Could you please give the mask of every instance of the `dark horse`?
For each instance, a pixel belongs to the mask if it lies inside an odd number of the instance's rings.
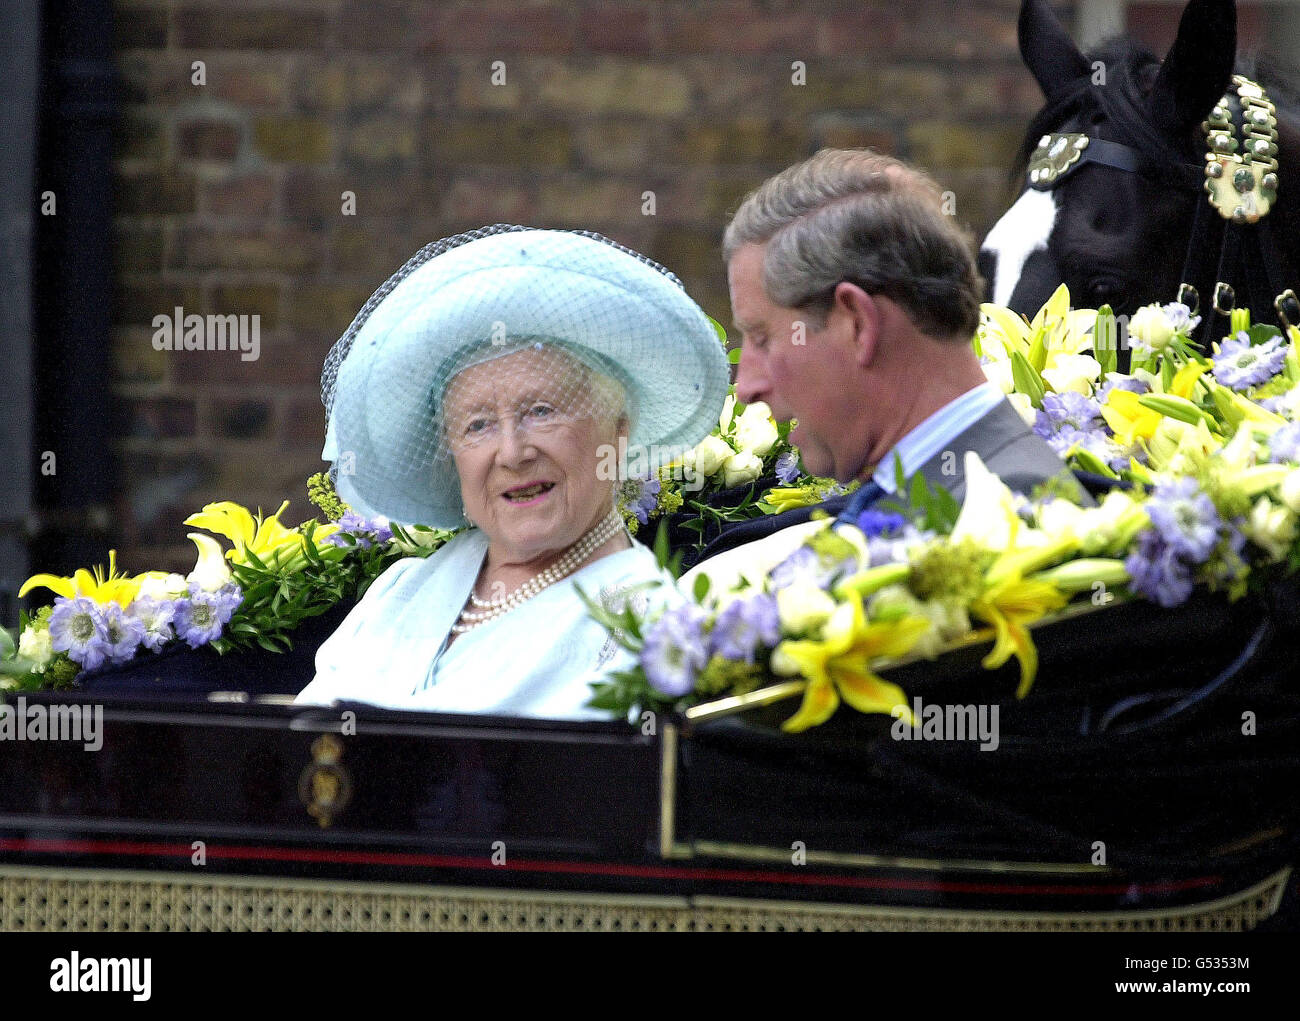
[[[1024,191],[987,236],[979,258],[992,300],[1031,316],[1063,281],[1077,307],[1096,307],[1108,302],[1117,314],[1132,313],[1140,304],[1174,301],[1184,283],[1194,287],[1203,318],[1202,345],[1223,335],[1227,321],[1209,308],[1250,307],[1253,321],[1277,322],[1277,295],[1289,288],[1300,288],[1300,160],[1300,133],[1296,96],[1279,74],[1243,67],[1237,71],[1263,85],[1276,110],[1276,136],[1267,144],[1268,111],[1248,87],[1235,85],[1236,15],[1234,2],[1192,0],[1183,13],[1176,40],[1163,62],[1129,39],[1112,40],[1088,55],[1081,53],[1043,0],[1025,0],[1018,23],[1022,58],[1046,95],[1046,105],[1032,121],[1017,164]],[[1211,173],[1226,190],[1222,214],[1210,203],[1206,188]],[[1300,326],[1300,306],[1283,300],[1281,312]],[[1245,151],[1252,155],[1245,165],[1231,155]],[[1258,215],[1271,198],[1271,211]]]

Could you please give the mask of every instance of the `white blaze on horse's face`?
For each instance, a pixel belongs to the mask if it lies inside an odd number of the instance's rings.
[[[983,242],[980,250],[992,256],[994,268],[992,303],[1008,306],[1021,276],[1025,263],[1034,252],[1046,249],[1055,222],[1057,211],[1055,192],[1039,191],[1031,188],[1026,190],[1007,212],[998,220]]]

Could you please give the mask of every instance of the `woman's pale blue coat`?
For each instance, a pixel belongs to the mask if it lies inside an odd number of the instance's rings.
[[[298,703],[327,704],[337,701],[358,701],[391,708],[579,720],[612,718],[607,712],[588,708],[593,682],[634,664],[633,655],[613,641],[603,627],[591,618],[574,587],[611,608],[618,608],[639,583],[661,581],[667,584],[649,593],[651,602],[678,599],[670,578],[658,568],[653,553],[640,544],[596,560],[500,617],[459,636],[448,646],[447,639],[479,573],[487,550],[487,538],[479,529],[459,534],[429,557],[400,560],[383,573],[317,654],[315,679],[296,697]]]

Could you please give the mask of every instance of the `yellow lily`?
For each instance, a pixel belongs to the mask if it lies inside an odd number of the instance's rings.
[[[265,518],[259,513],[256,518],[244,507],[228,501],[206,505],[202,511],[186,518],[184,523],[208,530],[229,539],[234,547],[225,554],[234,563],[248,563],[250,553],[269,567],[301,567],[305,538],[297,528],[287,528],[278,520],[290,503],[286,499],[275,514]],[[339,529],[335,522],[316,527],[314,534],[315,544],[319,547],[322,540]]]
[[[779,674],[801,674],[808,680],[800,710],[782,725],[786,732],[797,733],[822,723],[837,710],[841,698],[859,712],[893,714],[915,724],[901,688],[878,677],[870,668],[873,661],[901,656],[909,652],[931,625],[923,618],[910,616],[887,622],[866,623],[861,596],[850,590],[847,600],[839,605],[823,629],[823,640],[786,640],[773,651],[773,667]]]
[[[988,303],[980,305],[985,318],[980,330],[980,349],[986,355],[995,359],[1009,357],[1014,350],[1028,359],[1032,367],[1053,385],[1085,375],[1095,380],[1101,369],[1095,359],[1081,353],[1093,347],[1092,331],[1098,314],[1095,309],[1071,309],[1068,288],[1062,283],[1030,321],[1004,307]],[[999,341],[1005,353],[995,350]]]
[[[763,497],[763,502],[773,508],[769,513],[775,514],[792,509],[815,505],[823,502],[823,498],[819,495],[817,486],[811,484],[797,487],[778,487],[768,490]]]
[[[1109,392],[1106,403],[1101,408],[1103,417],[1114,433],[1117,442],[1124,446],[1131,446],[1139,440],[1150,440],[1165,418],[1160,412],[1142,405],[1139,394],[1115,388]],[[1196,388],[1197,381],[1209,366],[1193,362],[1184,366],[1177,372],[1167,393],[1191,401]]]
[[[1018,658],[1020,666],[1020,682],[1017,692],[1017,698],[1024,698],[1031,688],[1037,672],[1038,655],[1027,625],[1066,604],[1066,596],[1050,582],[1036,579],[1026,579],[1014,572],[989,586],[971,606],[971,614],[991,625],[995,633],[995,646],[981,663],[987,669],[995,669],[1003,665],[1013,654]]]
[[[20,599],[33,588],[44,587],[66,598],[85,597],[100,605],[116,602],[125,609],[135,599],[144,578],[160,576],[162,572],[149,572],[133,577],[124,573],[119,575],[116,570],[115,550],[110,550],[107,573],[98,565],[92,570],[80,569],[70,578],[45,573],[32,576],[21,587],[18,594]]]

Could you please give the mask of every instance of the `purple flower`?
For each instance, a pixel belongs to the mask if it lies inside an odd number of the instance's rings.
[[[1252,345],[1248,335],[1243,331],[1237,333],[1234,339],[1225,340],[1221,346],[1218,354],[1213,356],[1213,375],[1220,384],[1237,391],[1244,391],[1268,381],[1281,371],[1285,362],[1286,350],[1282,345],[1282,336],[1275,336],[1260,345]]]
[[[1127,466],[1128,458],[1112,438],[1101,415],[1101,406],[1097,401],[1072,391],[1058,394],[1047,394],[1043,400],[1043,407],[1037,411],[1034,432],[1045,440],[1058,455],[1065,458],[1078,446],[1116,469]],[[1111,389],[1121,384],[1116,380]]]
[[[1166,608],[1177,606],[1186,601],[1194,587],[1192,568],[1159,533],[1149,530],[1141,534],[1134,550],[1125,560],[1125,569],[1129,572],[1131,588],[1146,598]]]
[[[106,653],[109,663],[114,665],[125,663],[134,657],[145,636],[145,625],[136,617],[127,613],[116,603],[109,603],[102,607],[101,611],[106,633]]]
[[[129,608],[129,613],[141,622],[143,629],[141,644],[150,651],[157,652],[175,636],[172,623],[176,612],[176,604],[172,601],[158,601],[147,598],[137,598]]]
[[[902,529],[906,522],[902,514],[877,510],[869,507],[861,512],[857,520],[857,526],[869,539],[884,536],[890,536]]]
[[[1270,461],[1280,463],[1288,462],[1295,463],[1300,463],[1300,422],[1292,422],[1284,425],[1271,435],[1269,441]]]
[[[640,656],[640,662],[652,687],[664,695],[677,697],[690,693],[699,674],[709,659],[702,628],[703,623],[707,618],[706,612],[695,603],[685,603],[664,613],[647,634]]]
[[[1163,312],[1175,332],[1182,332],[1187,335],[1198,327],[1201,321],[1201,316],[1192,316],[1190,308],[1185,304],[1178,302],[1173,302],[1163,306]]]
[[[177,601],[174,622],[177,636],[188,643],[192,649],[221,637],[222,630],[242,601],[242,594],[236,585],[229,584],[216,591],[203,590],[191,582],[189,589],[189,596]]]
[[[1105,382],[1096,390],[1095,399],[1099,406],[1104,405],[1112,391],[1117,390],[1132,392],[1140,394],[1147,393],[1150,389],[1149,385],[1139,378],[1118,373],[1107,373]]]
[[[662,487],[660,480],[656,476],[646,479],[633,478],[628,480],[629,484],[635,484],[638,488],[637,497],[626,505],[640,523],[644,524],[648,523],[650,514],[654,512],[658,504],[658,500]]]
[[[1217,543],[1222,522],[1212,502],[1193,478],[1182,478],[1157,485],[1146,507],[1154,528],[1164,542],[1173,552],[1195,564],[1202,564],[1208,559]]]
[[[827,564],[812,547],[804,545],[798,548],[769,572],[770,588],[774,591],[784,588],[797,581],[807,581],[826,590],[843,576],[857,568],[855,560],[849,556]]]
[[[393,534],[386,518],[367,519],[361,515],[349,510],[338,519],[339,530],[329,535],[325,542],[342,547],[349,545],[343,537],[344,534],[351,535],[355,540],[354,546],[367,550],[374,543],[383,544],[393,539]]]
[[[1093,399],[1072,390],[1061,393],[1049,393],[1044,396],[1041,409],[1036,412],[1035,432],[1045,439],[1055,432],[1066,427],[1085,431],[1096,427],[1102,423],[1100,405]]]
[[[800,475],[799,460],[796,451],[787,451],[779,456],[775,465],[775,473],[778,480],[782,485],[788,486],[793,484]]]
[[[80,596],[73,599],[61,597],[56,598],[49,622],[52,650],[59,652],[66,652],[69,658],[87,670],[92,670],[102,665],[109,651],[108,633],[100,610],[92,600]]]
[[[776,600],[772,595],[760,594],[747,599],[738,599],[727,606],[717,618],[711,636],[711,652],[728,660],[753,663],[758,645],[774,646],[779,639],[779,620]]]

